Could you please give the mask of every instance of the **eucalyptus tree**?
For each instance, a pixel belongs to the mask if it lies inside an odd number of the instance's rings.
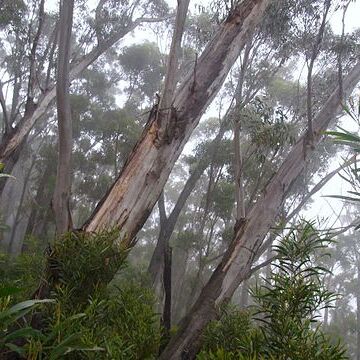
[[[70,99],[73,125],[72,126],[74,142],[73,146],[72,173],[72,188],[70,205],[73,217],[74,226],[76,227],[89,216],[91,208],[93,208],[111,183],[113,178],[118,172],[141,132],[141,127],[143,123],[143,104],[133,99],[122,107],[118,107],[116,103],[116,82],[119,77],[114,77],[112,70],[96,65],[84,72],[82,78],[73,82]],[[32,185],[34,199],[40,199],[32,202],[32,214],[38,210],[50,208],[50,200],[47,194],[53,190],[54,162],[55,149],[53,136],[49,136],[45,141],[38,156],[37,173]],[[50,215],[44,216],[51,230],[54,217]],[[39,230],[33,229],[30,221],[29,233],[40,234]],[[42,199],[38,198],[38,194]]]
[[[175,163],[207,106],[216,95],[241,51],[247,44],[270,1],[249,1],[245,0],[232,7],[229,15],[221,24],[212,39],[205,48],[201,56],[195,56],[194,66],[182,80],[174,94],[174,87],[169,92],[170,96],[162,96],[149,113],[149,118],[142,135],[127,159],[119,176],[83,227],[84,231],[97,231],[104,227],[119,226],[122,233],[123,245],[128,246],[134,242],[134,238],[143,225],[160,195]],[[250,208],[244,219],[236,224],[230,245],[224,256],[194,305],[182,323],[178,332],[161,355],[163,359],[195,356],[197,348],[199,336],[206,325],[216,314],[216,306],[228,301],[239,284],[249,273],[264,238],[276,221],[292,186],[301,173],[312,150],[306,149],[306,126],[300,126],[298,130],[305,130],[305,134],[280,154],[272,175],[268,175],[261,192],[254,191],[255,196],[247,195]],[[319,106],[317,115],[313,117],[314,145],[321,140],[322,134],[338,111],[340,102],[340,94],[345,94],[354,88],[360,77],[360,65],[350,60],[348,66],[343,69],[346,75],[342,82],[328,98],[324,107]],[[260,130],[251,139],[261,151],[266,149],[259,146],[264,139],[255,137],[262,131],[280,129],[284,122],[278,121],[277,116],[271,116],[270,120],[260,121]],[[278,153],[276,142],[264,162],[274,165],[272,157]],[[224,208],[215,206],[211,209],[217,218]],[[174,74],[168,66],[167,78],[173,79]],[[96,37],[102,39],[102,30],[96,29]],[[229,189],[225,184],[222,189]],[[288,2],[296,8],[293,2]],[[255,103],[252,107],[260,106]],[[304,116],[297,115],[303,120]],[[251,112],[250,106],[247,111]]]
[[[56,14],[46,11],[45,1],[31,3],[17,2],[10,6],[7,2],[1,2],[4,9],[2,48],[4,79],[1,83],[0,100],[2,109],[3,129],[2,140],[0,148],[0,158],[7,166],[10,171],[16,161],[17,155],[37,121],[45,115],[56,95],[54,73],[57,50],[57,34],[59,29],[56,18]],[[70,81],[75,79],[111,47],[141,24],[161,21],[168,17],[168,8],[165,2],[159,0],[149,1],[122,2],[120,7],[116,1],[106,1],[100,0],[97,5],[92,15],[85,4],[79,4],[75,10],[75,25],[78,30],[74,36],[73,51],[71,55],[71,66],[69,74]],[[7,93],[6,88],[13,89],[11,101],[3,95]],[[32,54],[29,58],[26,53]]]
[[[143,102],[138,98],[132,97],[123,107],[119,107],[116,103],[117,90],[116,85],[121,77],[106,65],[108,61],[103,59],[84,72],[82,78],[73,81],[70,97],[72,120],[72,127],[74,143],[72,149],[73,154],[71,167],[72,175],[72,182],[70,206],[75,227],[82,223],[110,185],[135,143],[141,132],[147,110]],[[56,173],[56,121],[55,115],[50,110],[46,130],[39,124],[34,127],[35,133],[29,144],[33,150],[29,149],[25,155],[35,156],[35,165],[32,172],[23,205],[19,205],[21,214],[24,219],[28,218],[28,222],[26,234],[48,241],[54,230],[54,222],[55,218],[51,211],[51,195],[54,191],[54,181]],[[4,221],[15,231],[16,225],[11,221],[13,210],[4,207],[7,202],[3,202]],[[20,184],[21,177],[14,183],[8,182],[5,193],[12,194],[11,188]],[[19,234],[13,242],[17,244],[16,248],[20,249],[24,238]],[[151,57],[148,62],[143,59],[144,66],[152,66]],[[5,232],[3,241],[7,243],[8,234]],[[127,75],[124,68],[122,77]],[[161,79],[160,73],[157,79]]]
[[[73,228],[70,210],[71,172],[71,157],[73,140],[72,129],[72,122],[70,101],[69,84],[70,58],[74,3],[73,0],[60,2],[59,42],[58,49],[57,75],[56,82],[56,91],[58,127],[58,164],[56,180],[52,206],[55,214],[56,228],[58,234],[61,234]]]
[[[283,49],[273,48],[268,44],[269,40],[262,31],[257,31],[255,36],[251,35],[245,51],[246,62],[249,63],[247,71],[239,69],[239,74],[234,74],[231,78],[241,78],[242,83],[242,87],[246,88],[247,93],[241,101],[241,106],[245,106],[256,94],[267,80],[274,74],[281,64],[286,56]],[[159,239],[149,268],[154,278],[159,279],[160,270],[163,266],[163,258],[162,260],[163,249],[170,237],[178,215],[191,190],[191,186],[195,186],[196,181],[204,170],[206,165],[205,161],[199,161],[199,165],[190,176],[186,185],[168,220],[161,221],[161,227]],[[197,57],[196,52],[204,46],[204,39],[208,38],[210,33],[215,32],[215,27],[209,25],[211,18],[209,13],[201,13],[200,15],[192,19],[187,29],[185,29],[185,43],[184,47],[188,53],[192,48],[192,59],[197,65]],[[217,142],[218,137],[224,132],[225,126],[233,117],[227,115],[224,123],[219,130],[219,134],[213,142]],[[256,75],[257,64],[262,64],[262,71]],[[232,92],[234,97],[239,97],[238,93],[233,88]],[[195,43],[199,49],[190,47]],[[166,237],[164,230],[165,226],[167,228]],[[234,111],[231,106],[229,113]],[[183,63],[189,61],[184,58]],[[165,224],[173,224],[169,226]]]
[[[174,109],[170,119],[162,121],[160,111],[152,111],[142,136],[121,172],[118,178],[83,227],[84,231],[95,231],[105,226],[110,226],[117,224],[120,228],[127,244],[131,244],[135,235],[142,226],[149,215],[161,192],[173,166],[206,107],[216,95],[232,65],[236,60],[240,50],[245,44],[249,33],[260,19],[268,5],[268,1],[260,1],[250,2],[246,1],[237,5],[198,59],[194,70],[190,71],[178,88],[172,101],[172,105]]]
[[[258,142],[257,143],[258,147],[261,143],[262,138],[264,142],[268,137],[269,141],[273,141],[275,144],[279,142],[283,141],[283,136],[285,133],[283,134],[282,131],[285,125],[281,125],[281,122],[278,122],[278,127],[274,125],[274,135],[272,136],[271,137],[269,132],[265,132],[267,131],[266,126],[264,126],[264,130],[262,134],[261,129],[257,129],[259,133],[255,135],[259,138],[254,140]],[[303,182],[303,188],[307,188],[309,181],[303,177],[299,177],[301,178],[297,180],[299,184],[298,183],[296,194],[292,194],[295,199],[301,195],[302,189],[299,187],[301,179]],[[308,166],[307,165],[308,174],[313,174],[315,170],[316,170],[320,169],[317,163],[312,162],[312,166],[310,170]],[[285,146],[285,151],[282,151],[282,154],[279,154],[279,160],[285,156],[287,152],[286,148]],[[256,192],[254,192],[254,197],[256,197],[251,200],[255,202],[256,202],[256,200],[261,193],[260,192],[257,196]],[[273,173],[276,173],[276,171],[278,167],[274,164],[273,165]],[[265,187],[267,180],[266,180],[264,184],[263,184],[258,187],[258,190],[261,190],[264,185]],[[289,202],[289,206],[288,204],[289,209],[291,208],[291,204],[293,204],[294,199],[290,201]],[[302,108],[298,108],[297,110],[298,112],[297,116],[301,115],[299,114]],[[258,177],[261,179],[265,179],[267,178],[266,174],[262,174],[265,176],[263,177]],[[326,158],[322,159],[322,163],[326,162]],[[254,72],[258,71],[257,70],[255,66],[254,68]],[[276,154],[278,150],[275,150],[274,153]],[[275,135],[278,135],[278,139]],[[315,29],[316,31],[316,27],[315,25]],[[305,31],[302,32],[305,33]],[[263,124],[266,125],[266,123]],[[292,138],[295,139],[295,137]],[[290,34],[293,35],[295,34]],[[259,159],[261,158],[260,156]]]

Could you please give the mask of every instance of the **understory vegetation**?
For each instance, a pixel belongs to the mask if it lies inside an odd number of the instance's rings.
[[[76,232],[65,234],[46,250],[46,255],[40,256],[31,247],[14,262],[2,254],[0,270],[4,281],[0,289],[0,306],[2,356],[16,355],[23,359],[155,359],[165,339],[159,315],[156,311],[156,300],[145,275],[126,264],[126,255],[118,244],[119,232],[114,230],[92,235]],[[219,319],[210,323],[203,335],[201,350],[197,356],[197,360],[248,359],[307,359],[334,360],[347,359],[345,347],[339,343],[333,343],[329,337],[323,333],[319,321],[320,311],[331,306],[336,295],[323,287],[323,279],[327,271],[318,262],[328,255],[325,251],[330,241],[316,230],[313,223],[302,221],[284,237],[274,248],[276,258],[270,277],[261,279],[251,291],[256,303],[247,309],[241,309],[231,304],[219,309]],[[40,295],[49,297],[42,300],[28,300],[31,294]]]

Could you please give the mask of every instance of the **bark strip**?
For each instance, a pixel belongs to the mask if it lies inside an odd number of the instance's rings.
[[[84,231],[97,231],[103,228],[116,225],[120,227],[123,233],[125,247],[130,245],[134,237],[149,215],[161,192],[176,161],[203,113],[220,89],[228,73],[248,39],[252,31],[261,18],[271,0],[246,0],[237,5],[209,43],[196,63],[196,71],[191,70],[180,85],[175,95],[169,121],[175,124],[174,135],[169,143],[162,143],[160,147],[156,145],[158,138],[157,110],[152,112],[143,135],[130,155],[118,178],[83,227]]]

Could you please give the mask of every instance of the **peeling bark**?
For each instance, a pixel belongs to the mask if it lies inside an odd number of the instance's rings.
[[[172,105],[177,82],[178,61],[184,29],[185,22],[189,4],[189,0],[178,0],[178,4],[172,40],[165,79],[165,83],[162,98],[159,102],[156,117],[158,128],[158,141],[164,141],[163,136],[167,137],[167,141],[169,141],[169,121],[171,121],[171,115],[173,111]],[[171,275],[172,266],[171,255],[171,249],[169,243],[170,236],[167,236],[167,220],[164,202],[164,193],[161,192],[162,195],[158,201],[160,217],[160,230],[159,239],[149,266],[149,271],[156,289],[161,293],[161,282],[157,281],[162,272],[163,284],[165,300],[163,311],[163,322],[165,330],[169,335],[171,324],[171,294],[172,290]]]
[[[271,0],[247,0],[240,3],[223,23],[214,37],[209,43],[197,61],[196,69],[188,73],[175,95],[169,121],[175,124],[174,134],[169,143],[164,142],[158,145],[158,132],[157,113],[156,109],[150,114],[148,125],[145,129],[141,138],[127,160],[118,178],[83,227],[84,231],[97,231],[103,228],[116,225],[121,228],[125,246],[131,245],[136,234],[146,220],[158,198],[176,161],[181,153],[192,132],[197,125],[202,114],[220,89],[228,73],[248,39],[253,29],[261,18]]]

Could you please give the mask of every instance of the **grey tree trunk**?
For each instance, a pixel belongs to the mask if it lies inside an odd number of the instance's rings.
[[[14,239],[14,237],[18,238],[18,236],[13,236],[13,232],[16,227],[17,216],[20,205],[21,206],[25,184],[28,173],[29,166],[26,152],[21,152],[18,163],[14,167],[13,174],[15,179],[12,178],[5,184],[4,191],[1,195],[0,202],[0,210],[2,215],[1,220],[8,228],[6,231],[1,231],[0,238],[0,246],[4,252],[11,252],[11,243]]]
[[[185,286],[184,281],[187,268],[189,253],[185,250],[179,247],[175,247],[173,250],[173,263],[172,282],[173,286],[172,287],[173,291],[172,296],[172,309],[173,307],[172,316],[172,323],[177,324],[181,318],[185,315],[185,311],[184,286]]]
[[[184,30],[185,22],[189,4],[189,0],[178,0],[178,4],[172,40],[168,62],[164,88],[161,99],[158,105],[160,109],[163,109],[164,114],[156,113],[157,119],[163,118],[163,124],[159,120],[158,141],[161,141],[163,137],[168,135],[169,129],[169,123],[171,119],[174,97],[177,81],[178,63],[181,47],[181,43]],[[169,245],[169,240],[170,236],[167,236],[168,221],[167,221],[164,203],[164,195],[159,203],[160,221],[160,230],[159,239],[149,266],[149,271],[156,289],[161,293],[161,281],[159,281],[162,275],[164,287],[165,300],[163,318],[165,328],[168,332],[170,330],[171,316],[171,249]]]
[[[164,301],[163,317],[162,317],[164,328],[169,336],[171,327],[172,309],[172,250],[168,243],[165,249],[164,254],[164,267],[163,274],[164,292],[165,296]]]
[[[246,219],[238,226],[232,243],[221,262],[204,288],[198,299],[188,314],[181,323],[180,329],[170,342],[161,355],[159,359],[191,359],[195,357],[200,345],[200,336],[208,322],[216,317],[216,307],[229,301],[234,292],[250,270],[251,266],[263,239],[270,229],[279,213],[285,197],[292,184],[302,171],[306,162],[306,157],[311,151],[305,152],[306,132],[297,142],[283,162],[277,173],[272,178],[262,196],[248,214]],[[338,111],[340,104],[340,87],[338,86],[328,99],[321,110],[314,119],[313,125],[314,135],[314,145],[320,141],[330,122]],[[343,91],[347,93],[351,92],[360,80],[360,63],[357,63],[343,81]]]
[[[11,254],[16,255],[20,254],[23,246],[23,242],[26,229],[29,217],[24,210],[24,204],[27,193],[29,189],[29,182],[35,162],[35,158],[31,158],[29,168],[25,173],[23,186],[20,197],[18,206],[16,210],[16,213],[13,225],[11,231],[10,243],[8,252]]]
[[[69,76],[72,26],[73,14],[74,0],[62,0],[60,4],[59,49],[58,55],[57,76],[56,92],[58,123],[58,163],[54,194],[52,205],[55,216],[56,228],[57,234],[61,234],[71,229],[72,225],[70,210],[71,172],[72,134],[72,125],[70,99],[69,90],[70,80]]]
[[[43,173],[40,178],[34,199],[32,202],[32,206],[26,231],[28,235],[38,236],[42,233],[37,231],[39,223],[41,223],[45,220],[46,216],[46,209],[50,207],[51,199],[52,194],[49,188],[49,181],[50,177],[54,176],[53,169],[50,162],[48,162],[43,170]]]
[[[241,126],[240,121],[236,121],[234,127],[234,151],[235,155],[234,159],[235,179],[235,189],[236,211],[236,222],[238,222],[245,218],[245,201],[244,197],[243,176],[243,161],[241,147],[240,136]]]

